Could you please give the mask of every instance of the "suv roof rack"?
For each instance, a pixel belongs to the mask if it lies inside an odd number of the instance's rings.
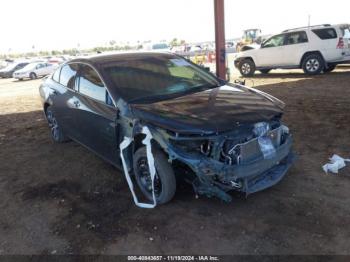
[[[304,29],[318,27],[328,27],[332,25],[330,24],[321,24],[319,25],[307,26],[295,28],[289,29],[282,31],[283,33],[296,30],[300,29]]]

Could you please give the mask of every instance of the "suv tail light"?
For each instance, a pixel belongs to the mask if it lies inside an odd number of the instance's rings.
[[[343,37],[340,37],[337,45],[337,49],[344,49],[345,45],[344,46],[344,41]]]

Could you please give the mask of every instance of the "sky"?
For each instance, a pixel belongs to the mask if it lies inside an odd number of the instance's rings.
[[[0,53],[32,51],[47,50],[70,48],[89,48],[99,45],[103,45],[112,40],[122,43],[151,40],[155,42],[176,38],[185,40],[189,42],[214,41],[214,29],[213,0],[31,0],[2,0],[0,7],[0,21],[1,25],[0,42]],[[277,0],[225,0],[225,30],[227,39],[241,37],[243,29],[254,28],[261,28],[263,34],[273,34],[289,28],[304,26],[308,25],[308,16],[311,15],[311,24],[338,23],[350,23],[350,0],[327,1],[315,0],[293,0],[289,1]]]

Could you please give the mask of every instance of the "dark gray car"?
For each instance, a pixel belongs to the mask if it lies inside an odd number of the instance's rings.
[[[161,53],[123,53],[125,54],[103,55],[73,60],[59,67],[56,72],[43,83],[40,88],[44,111],[50,126],[53,139],[57,142],[75,140],[117,167],[122,168],[120,145],[126,139],[132,140],[131,146],[123,151],[125,170],[132,172],[137,183],[141,190],[148,199],[152,199],[153,189],[158,203],[165,203],[172,199],[176,190],[176,180],[181,178],[192,184],[196,193],[219,197],[228,202],[232,198],[227,192],[231,190],[237,190],[248,194],[268,188],[281,180],[291,165],[293,156],[291,152],[292,138],[287,127],[281,123],[284,104],[277,99],[260,91],[239,85],[231,85],[178,55]],[[145,135],[142,131],[146,126],[152,135],[152,156],[154,157],[156,173],[153,187],[146,148],[144,143]]]

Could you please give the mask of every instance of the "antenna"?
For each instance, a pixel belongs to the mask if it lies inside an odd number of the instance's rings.
[[[311,25],[311,15],[309,13],[308,18],[308,27],[312,26]]]

